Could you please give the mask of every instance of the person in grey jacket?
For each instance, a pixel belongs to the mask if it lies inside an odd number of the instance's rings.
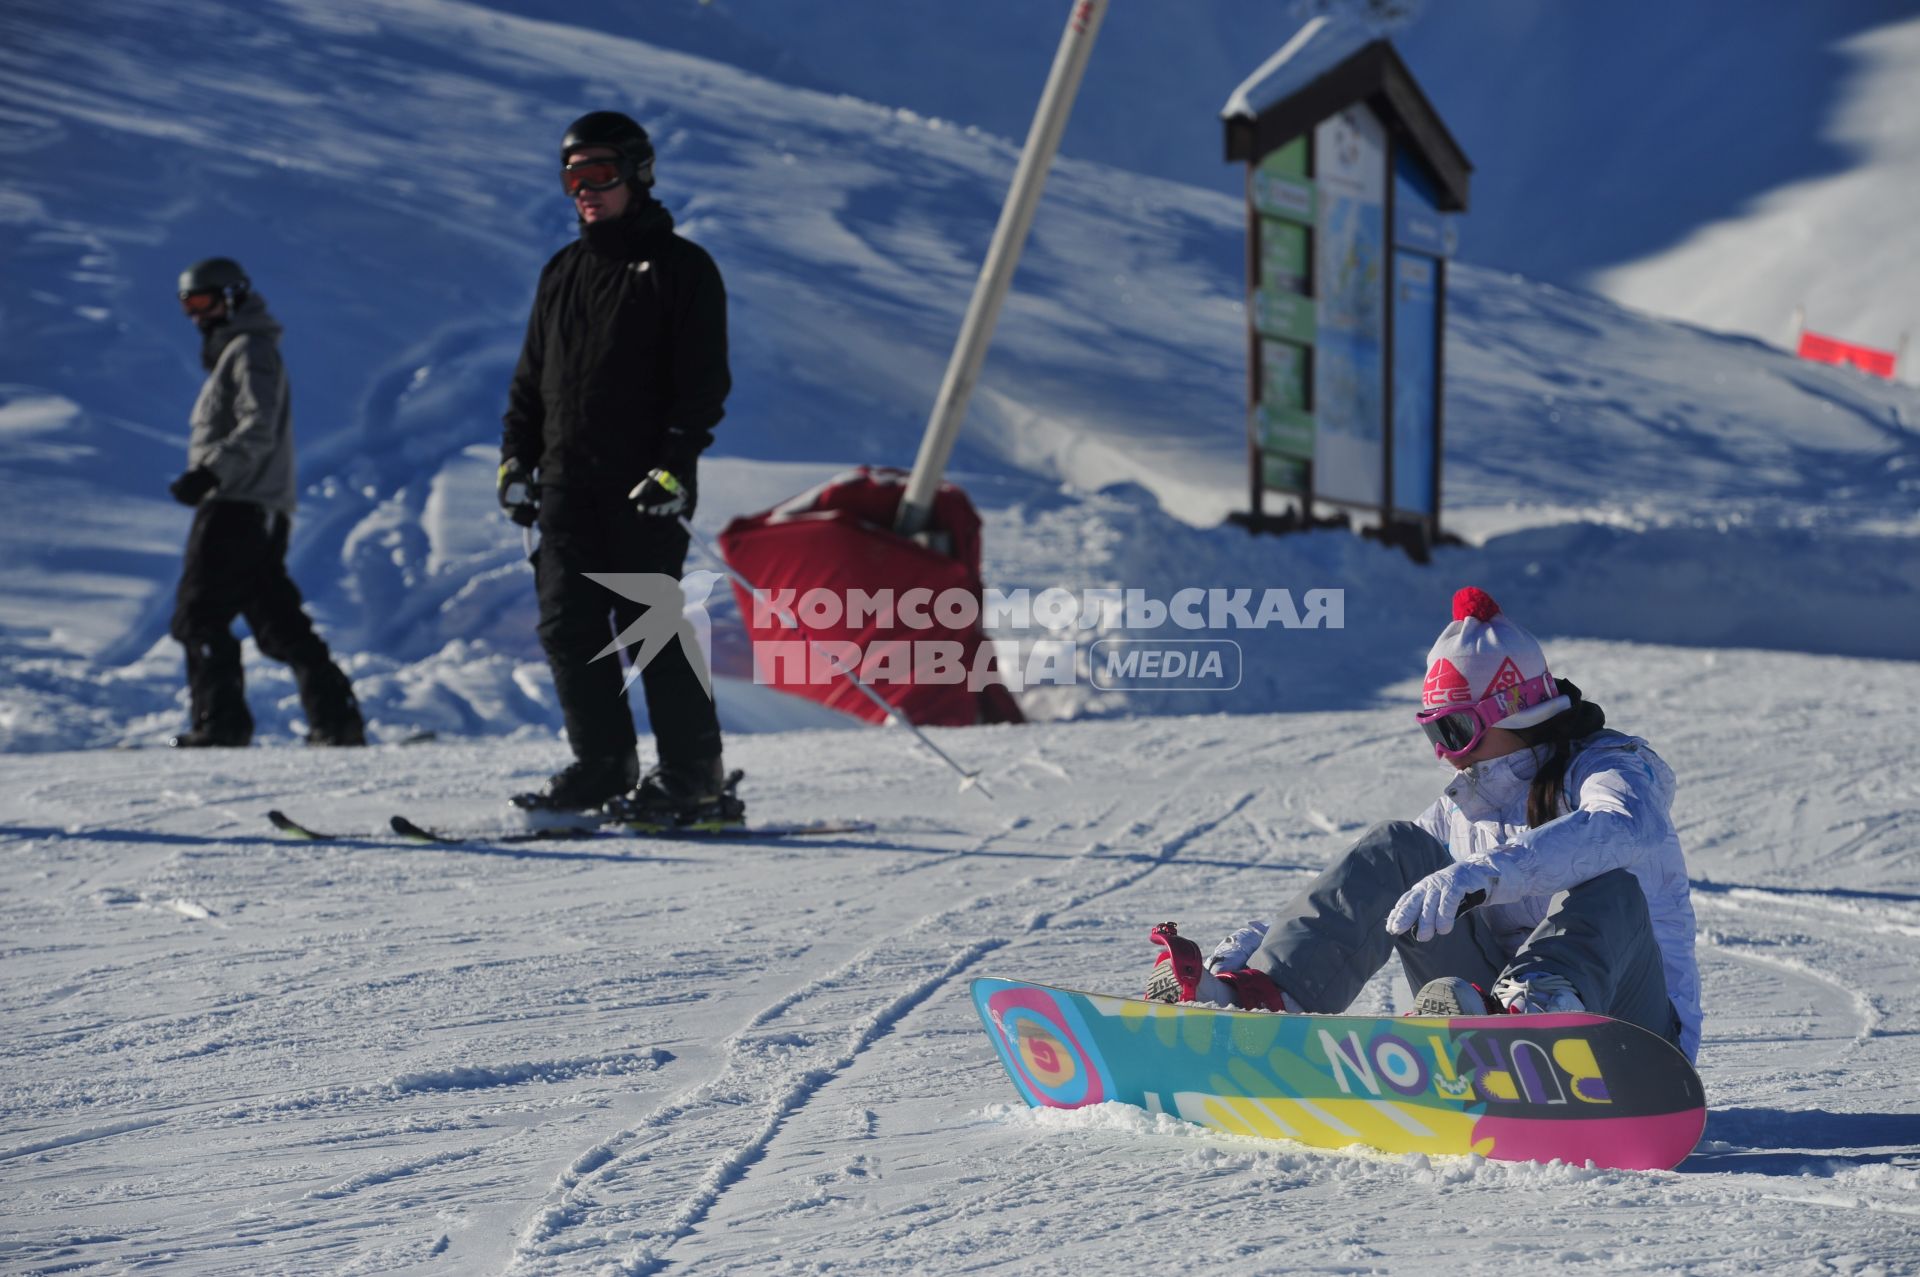
[[[286,571],[285,560],[296,491],[289,386],[277,343],[282,330],[236,261],[210,257],[182,272],[178,287],[182,308],[202,333],[202,361],[208,375],[192,411],[187,468],[168,488],[174,499],[195,509],[169,632],[185,649],[193,724],[170,742],[177,747],[242,746],[250,744],[254,724],[245,699],[239,643],[230,630],[235,616],[244,616],[262,653],[292,667],[309,727],[309,745],[363,745],[364,726],[352,688],[303,610],[301,595]]]
[[[1385,963],[1397,955],[1415,995],[1415,1014],[1447,1016],[1587,1010],[1639,1025],[1696,1057],[1703,1021],[1689,878],[1671,813],[1675,775],[1642,739],[1605,729],[1605,714],[1571,683],[1550,673],[1539,644],[1483,591],[1469,587],[1455,594],[1454,618],[1431,649],[1418,722],[1456,775],[1418,820],[1376,824],[1270,921],[1249,923],[1220,944],[1203,964],[1197,947],[1167,922],[1150,934],[1165,949],[1148,981],[1147,997],[1168,1001],[1204,1001],[1255,1009],[1339,1013]]]

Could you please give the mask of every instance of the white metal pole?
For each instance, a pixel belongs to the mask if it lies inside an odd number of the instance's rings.
[[[988,348],[997,317],[1018,262],[1053,157],[1056,151],[1109,0],[1075,0],[1040,102],[923,438],[896,520],[895,531],[911,536],[923,531]]]

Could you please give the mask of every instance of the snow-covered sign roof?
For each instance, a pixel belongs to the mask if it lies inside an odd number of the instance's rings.
[[[1355,24],[1319,14],[1301,27],[1295,35],[1235,89],[1220,113],[1224,119],[1257,117],[1262,107],[1297,93],[1341,64],[1374,40],[1370,33]]]
[[[1364,100],[1375,109],[1403,146],[1409,146],[1435,177],[1442,210],[1465,210],[1472,166],[1389,41],[1354,22],[1320,14],[1305,24],[1293,37],[1234,90],[1222,110],[1229,161],[1257,162],[1262,156],[1312,129],[1318,122]]]

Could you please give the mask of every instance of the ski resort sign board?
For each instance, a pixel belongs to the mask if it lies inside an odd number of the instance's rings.
[[[1247,164],[1248,439],[1251,510],[1235,519],[1260,532],[1316,526],[1315,505],[1374,514],[1380,538],[1402,544],[1419,559],[1439,536],[1446,262],[1455,245],[1450,214],[1465,210],[1469,165],[1389,43],[1354,34],[1326,17],[1315,19],[1235,92],[1224,113],[1228,159]],[[1268,517],[1263,503],[1270,492],[1294,496],[1298,509]]]

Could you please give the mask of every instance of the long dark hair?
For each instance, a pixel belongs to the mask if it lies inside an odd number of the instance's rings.
[[[1567,679],[1557,678],[1558,690],[1571,700],[1570,707],[1542,723],[1530,727],[1511,729],[1529,746],[1548,746],[1550,751],[1531,781],[1527,801],[1527,819],[1530,827],[1537,827],[1559,817],[1566,772],[1573,756],[1573,743],[1602,730],[1606,717],[1600,706],[1585,700],[1579,688]]]

